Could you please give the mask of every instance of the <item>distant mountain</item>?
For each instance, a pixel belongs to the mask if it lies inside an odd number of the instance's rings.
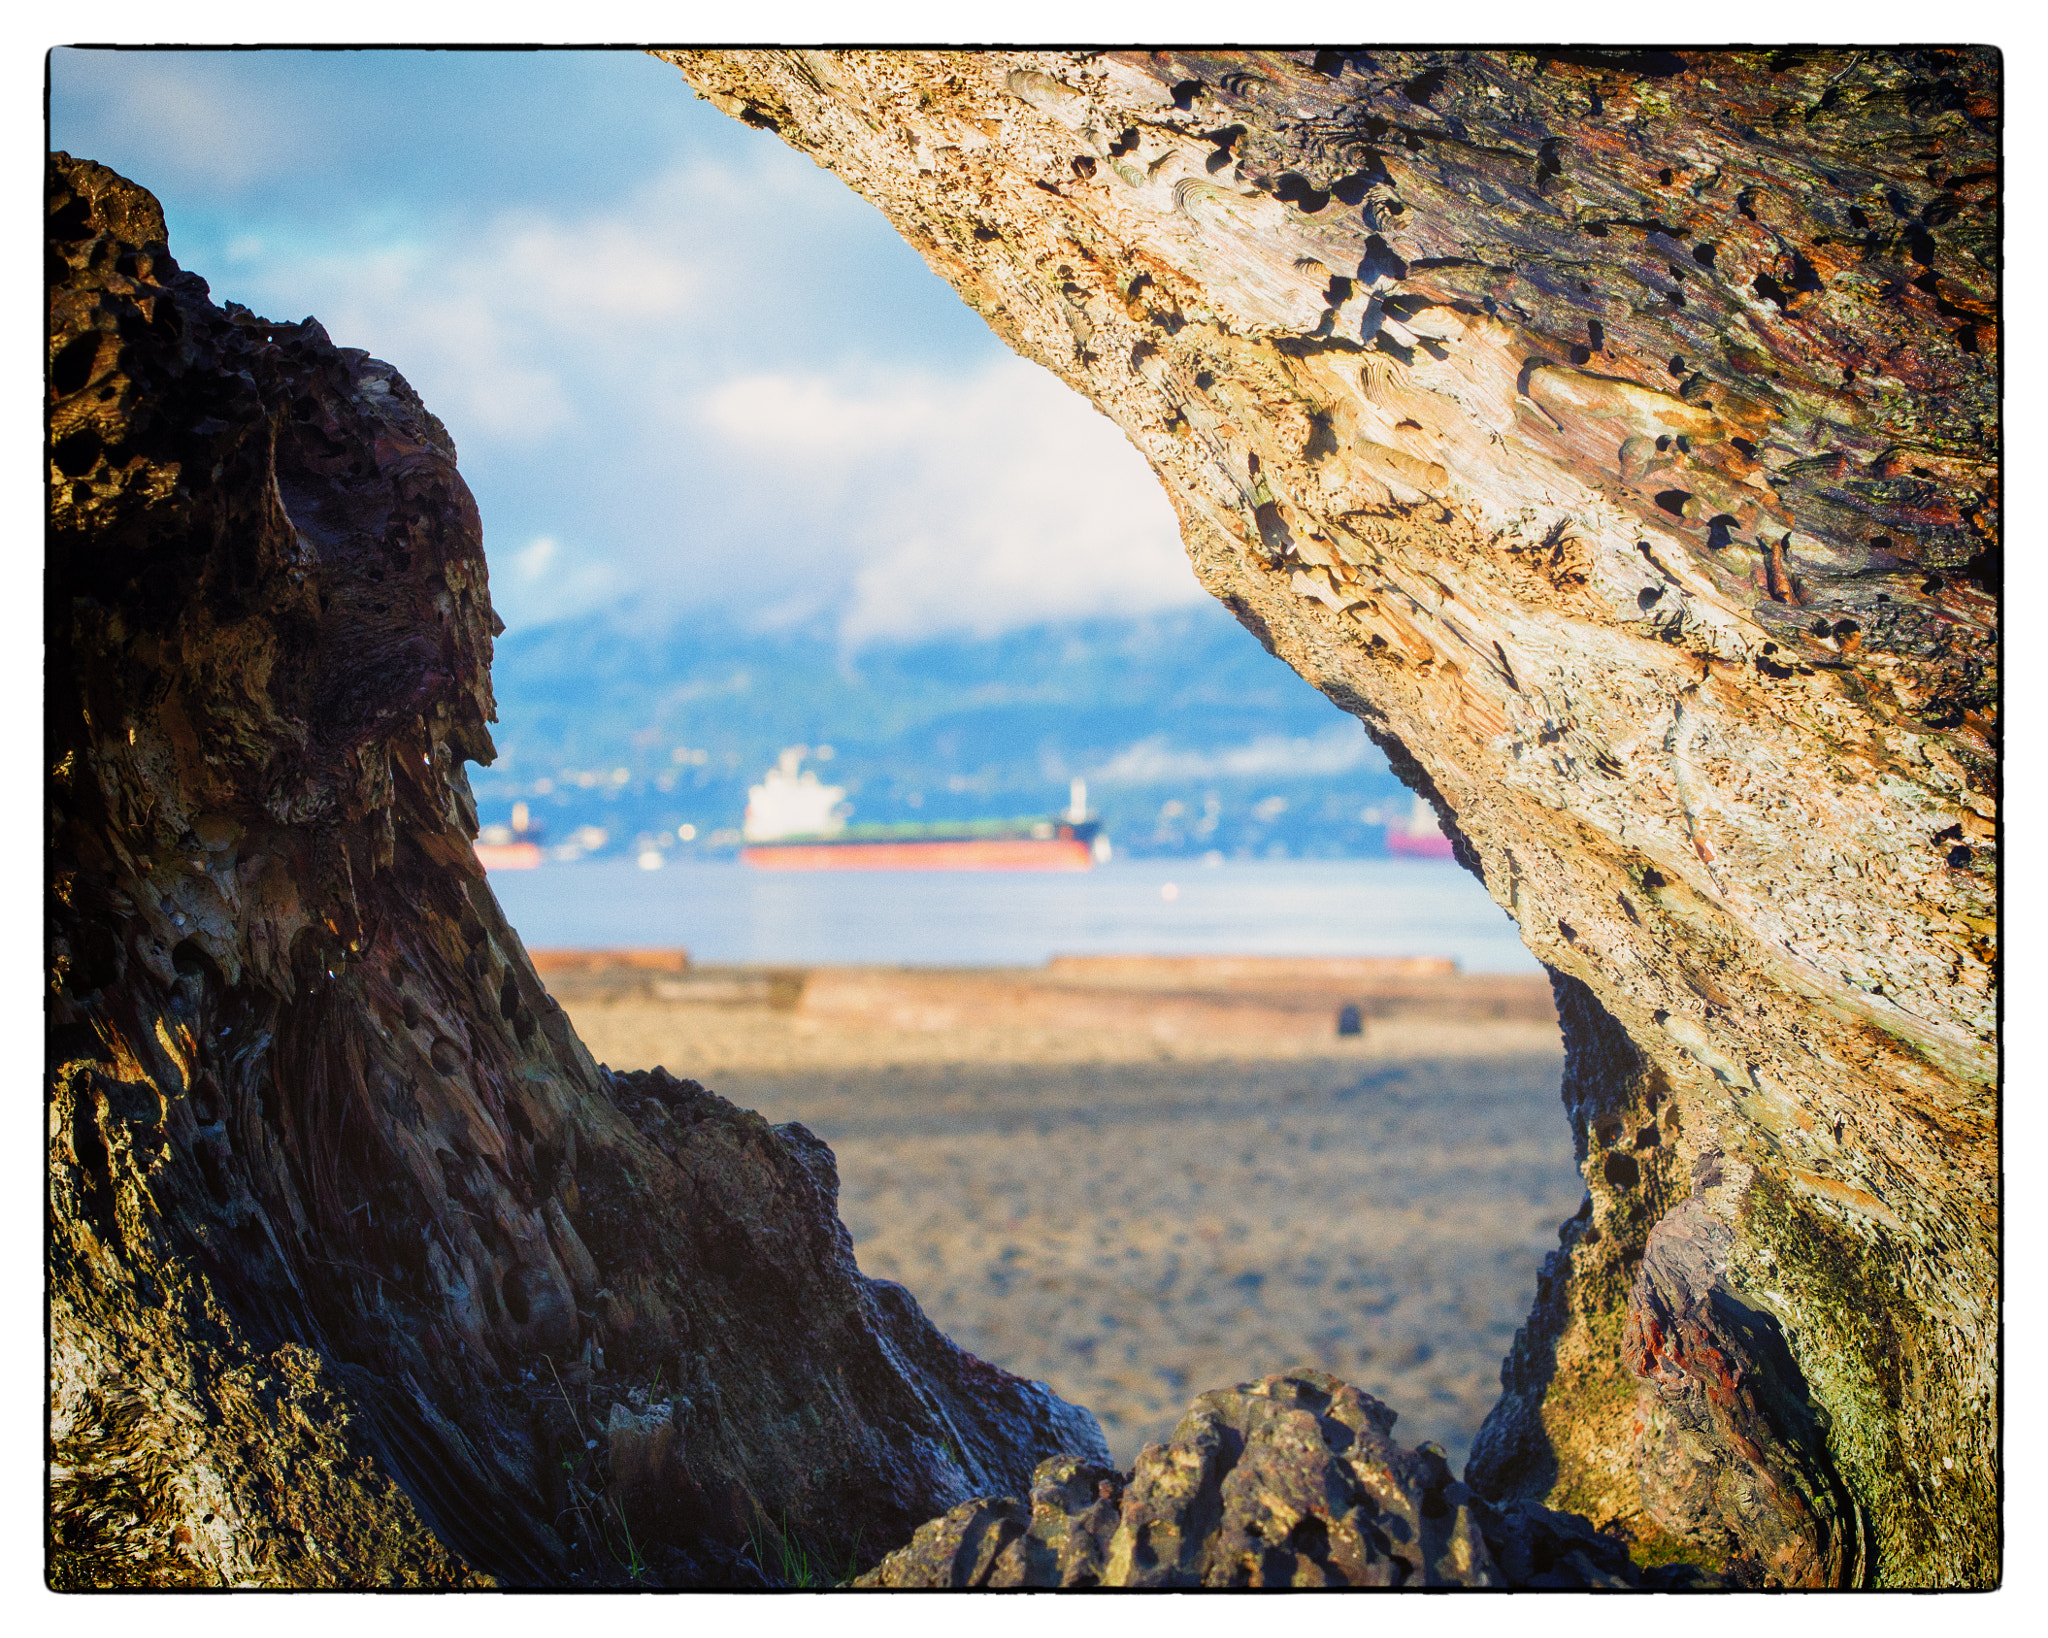
[[[858,821],[1043,815],[1066,805],[1069,779],[1079,777],[1122,853],[1324,856],[1379,852],[1384,818],[1405,815],[1409,799],[1361,728],[1261,646],[1217,604],[1162,615],[1035,626],[984,639],[955,634],[909,643],[876,643],[845,656],[830,632],[745,633],[713,620],[640,623],[622,609],[505,635],[496,648],[499,762],[473,776],[483,822],[506,824],[522,800],[554,846],[579,838],[606,853],[655,845],[670,854],[731,850],[747,792],[784,746],[809,745],[822,778],[844,787]]]

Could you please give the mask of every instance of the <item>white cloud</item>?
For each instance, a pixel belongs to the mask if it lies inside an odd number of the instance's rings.
[[[1128,747],[1086,775],[1089,780],[1106,785],[1140,785],[1229,777],[1260,778],[1323,776],[1347,772],[1360,766],[1379,766],[1379,757],[1364,734],[1351,724],[1335,725],[1310,739],[1263,735],[1241,745],[1207,753],[1171,749],[1163,736],[1155,736]]]
[[[481,259],[492,279],[509,279],[520,310],[583,340],[595,339],[605,327],[624,321],[642,323],[668,316],[683,308],[700,282],[676,231],[649,231],[639,220],[616,218],[564,224],[533,216],[500,221]]]
[[[671,370],[661,355],[688,350],[701,333],[761,300],[759,289],[727,274],[725,246],[745,225],[714,219],[746,195],[721,166],[698,164],[654,176],[623,201],[573,217],[521,207],[475,223],[358,223],[352,234],[315,243],[244,234],[235,244],[255,266],[235,279],[237,298],[279,315],[313,311],[340,345],[363,347],[397,365],[450,427],[465,452],[482,439],[532,449],[570,430],[587,430],[605,420],[673,422],[657,389]]]
[[[236,296],[277,317],[308,311],[319,318],[338,345],[361,347],[398,366],[467,450],[480,432],[484,438],[531,446],[575,421],[572,396],[558,366],[547,325],[522,324],[521,304],[503,289],[492,289],[489,268],[502,264],[492,245],[477,246],[466,257],[433,243],[399,242],[324,253],[267,243],[253,272],[235,280]]]
[[[490,570],[493,604],[510,627],[527,623],[536,610],[544,609],[549,619],[601,607],[629,588],[616,563],[585,549],[566,548],[554,537],[540,536],[515,552],[495,554]]]
[[[788,155],[754,167],[691,161],[647,178],[623,197],[575,214],[520,207],[471,222],[382,221],[312,243],[274,226],[245,236],[248,255],[221,292],[279,317],[316,313],[338,345],[363,347],[395,364],[451,429],[484,508],[505,618],[517,623],[578,612],[607,594],[716,605],[748,624],[833,617],[847,643],[952,628],[985,634],[1034,621],[1181,606],[1202,599],[1161,487],[1115,427],[1053,376],[988,344],[952,370],[859,364],[883,350],[855,328],[893,290],[854,269],[825,284],[819,269],[857,261],[840,248],[869,243],[847,227],[868,206]],[[494,511],[493,495],[516,498],[516,514]],[[500,530],[526,545],[502,554]]]
[[[776,544],[790,571],[792,606],[801,604],[804,579],[842,586],[842,635],[850,642],[956,627],[984,634],[1035,621],[1116,611],[1136,613],[1199,601],[1203,596],[1182,550],[1173,513],[1153,475],[1114,426],[1047,372],[1016,358],[1001,358],[963,378],[901,372],[858,379],[766,374],[730,380],[705,396],[702,418],[765,481],[780,489],[785,536]]]
[[[554,538],[544,536],[537,538],[513,557],[513,566],[523,579],[534,580],[543,576],[559,554],[559,544]]]

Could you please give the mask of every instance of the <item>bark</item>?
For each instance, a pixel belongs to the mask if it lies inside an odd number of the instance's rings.
[[[2000,58],[1990,50],[1881,51],[663,52],[716,105],[809,153],[869,199],[1010,345],[1086,394],[1147,456],[1178,511],[1195,572],[1266,644],[1358,718],[1453,829],[1466,862],[1558,977],[1571,1060],[1565,1092],[1592,1198],[1553,1260],[1470,1476],[1493,1497],[1547,1498],[1633,1536],[1640,1556],[1694,1557],[1749,1581],[1985,1586],[1998,1580],[1996,956]],[[1647,1255],[1663,1236],[1713,1253]]]
[[[825,1145],[658,1071],[616,1076],[591,1061],[502,916],[471,850],[477,824],[461,764],[489,760],[491,615],[478,519],[446,432],[392,367],[331,343],[316,321],[279,325],[213,302],[169,254],[156,201],[104,167],[54,154],[49,175],[51,502],[47,596],[51,1580],[54,1585],[768,1585],[869,1563],[967,1495],[1026,1486],[1036,1462],[1061,1452],[1107,1458],[1092,1416],[955,1349],[900,1288],[857,1273]]]

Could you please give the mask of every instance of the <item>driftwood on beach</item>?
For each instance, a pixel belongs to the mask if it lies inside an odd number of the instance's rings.
[[[808,153],[868,198],[1009,344],[1086,394],[1144,452],[1177,508],[1197,575],[1281,656],[1367,725],[1558,979],[1570,1111],[1594,1206],[1547,1276],[1470,1477],[1486,1493],[1541,1498],[1748,1577],[1805,1584],[1981,1585],[1997,1577],[1996,950],[2000,58],[1992,50],[1284,52],[666,52],[714,104]]]
[[[392,367],[331,344],[322,329],[218,308],[170,256],[155,200],[105,168],[55,155],[50,168],[53,466],[50,586],[52,1573],[57,1585],[759,1584],[776,1544],[841,1569],[970,1494],[1026,1487],[1036,1462],[1061,1452],[1106,1459],[1092,1416],[953,1348],[901,1288],[861,1278],[836,1214],[833,1158],[801,1125],[772,1126],[687,1080],[610,1073],[591,1062],[500,913],[470,846],[477,829],[462,762],[489,759],[491,616],[478,521],[445,430]]]
[[[1166,1464],[1111,1482],[1093,1417],[949,1344],[903,1290],[855,1269],[826,1146],[665,1073],[614,1074],[592,1063],[476,866],[464,761],[489,761],[491,614],[477,517],[446,431],[389,363],[208,298],[142,187],[62,154],[49,167],[48,955],[52,1581],[60,1585],[784,1584],[871,1566],[935,1519],[884,1580],[955,1578],[967,1529],[1015,1540],[1022,1581],[1096,1551],[1149,1575],[1138,1540],[1175,1540],[1167,1583],[1384,1578],[1414,1512],[1409,1576],[1642,1585],[1645,1563],[1685,1563],[1734,1585],[1986,1586],[1997,1582],[1998,61],[1991,51],[1335,52],[670,52],[697,90],[842,174],[1016,347],[1092,399],[1150,460],[1177,509],[1197,575],[1260,639],[1362,721],[1554,975],[1569,1119],[1591,1198],[1550,1263],[1463,1483],[1391,1443],[1380,1409],[1340,1383],[1289,1377],[1207,1398],[1184,1424],[1195,1489],[1173,1493]],[[1294,1500],[1284,1566],[1224,1501],[1239,1462]]]

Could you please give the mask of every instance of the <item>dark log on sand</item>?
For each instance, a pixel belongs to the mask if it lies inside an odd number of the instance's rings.
[[[757,1585],[843,1577],[966,1496],[1026,1486],[1037,1462],[1064,1450],[1107,1459],[1093,1416],[954,1348],[901,1288],[857,1273],[829,1150],[800,1125],[771,1126],[689,1081],[594,1066],[501,915],[471,848],[477,825],[461,764],[489,760],[491,615],[478,519],[446,432],[392,367],[332,344],[318,323],[276,324],[209,302],[205,284],[170,258],[156,201],[103,167],[54,155],[50,172],[52,507],[48,593],[52,1583],[62,1586]]]

